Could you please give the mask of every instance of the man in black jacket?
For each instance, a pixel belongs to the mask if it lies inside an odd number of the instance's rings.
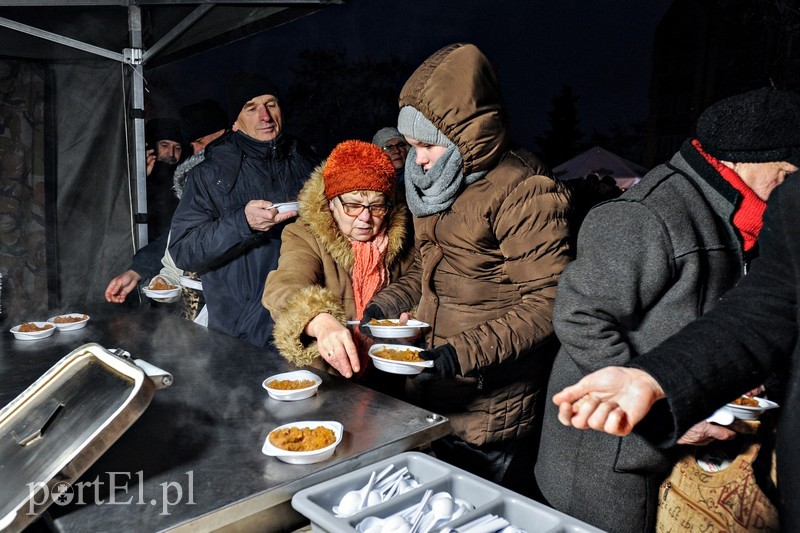
[[[294,200],[318,160],[308,146],[283,131],[283,120],[277,88],[266,78],[250,73],[240,73],[233,78],[228,91],[228,111],[234,122],[233,129],[206,147],[204,160],[191,171],[186,188],[172,220],[170,251],[177,268],[200,273],[209,314],[209,327],[260,346],[266,346],[271,338],[272,320],[260,300],[267,274],[277,266],[283,223],[297,215],[293,210],[279,214],[273,205]]]

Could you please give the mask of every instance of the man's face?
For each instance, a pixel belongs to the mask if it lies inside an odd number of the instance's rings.
[[[282,125],[282,115],[276,96],[264,94],[250,100],[242,108],[233,127],[233,131],[239,131],[258,141],[270,141],[275,139],[281,131]]]
[[[222,135],[226,130],[222,129],[218,131],[204,136],[190,142],[194,155],[195,154],[206,147],[205,146]]]
[[[761,200],[767,201],[773,190],[785,180],[788,175],[797,171],[799,167],[787,162],[770,162],[766,163],[733,163],[732,168],[741,178],[748,187],[750,187]]]
[[[447,147],[420,142],[410,137],[406,136],[408,143],[415,148],[416,154],[415,163],[423,168],[425,172],[429,171],[442,155],[447,151]]]
[[[394,167],[397,171],[402,170],[404,167],[409,148],[408,143],[402,138],[392,138],[382,148],[387,155],[389,156]]]
[[[180,160],[182,148],[180,143],[170,140],[163,139],[156,142],[156,159],[157,161],[169,164],[175,164]]]

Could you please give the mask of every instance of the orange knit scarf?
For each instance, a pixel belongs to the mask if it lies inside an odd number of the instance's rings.
[[[351,241],[351,246],[354,256],[354,265],[351,277],[356,308],[356,318],[360,320],[367,305],[375,294],[388,284],[389,274],[385,261],[386,254],[388,247],[388,238],[384,231],[369,242]],[[357,346],[362,369],[366,369],[368,360],[367,351],[374,341],[357,330],[353,336]]]
[[[354,267],[351,275],[357,314],[356,318],[360,320],[366,306],[374,295],[388,283],[388,269],[385,263],[385,258],[388,247],[388,236],[383,232],[369,242],[351,241],[351,246],[354,256]]]
[[[766,208],[766,203],[758,197],[752,189],[746,185],[737,173],[703,150],[701,144],[695,139],[692,144],[725,180],[742,195],[742,199],[733,216],[733,224],[740,234],[743,240],[743,250],[748,251],[754,247],[763,224],[763,215]]]

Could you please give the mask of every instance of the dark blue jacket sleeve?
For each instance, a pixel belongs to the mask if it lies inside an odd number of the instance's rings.
[[[209,169],[200,164],[192,170],[180,202],[173,217],[171,229],[171,240],[169,250],[177,267],[184,270],[202,273],[214,268],[239,255],[265,235],[262,232],[253,232],[246,221],[244,205],[221,212],[214,203],[207,184],[215,181],[208,176]]]
[[[168,233],[161,233],[157,238],[138,250],[134,255],[129,270],[135,271],[142,277],[142,281],[150,280],[160,272],[162,265],[161,260],[166,250],[168,239]]]

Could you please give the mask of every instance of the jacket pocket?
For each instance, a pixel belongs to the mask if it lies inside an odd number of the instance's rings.
[[[649,474],[661,472],[667,472],[672,465],[672,458],[669,453],[654,446],[635,432],[627,436],[618,439],[617,453],[614,462],[614,471],[624,473],[630,473]]]

